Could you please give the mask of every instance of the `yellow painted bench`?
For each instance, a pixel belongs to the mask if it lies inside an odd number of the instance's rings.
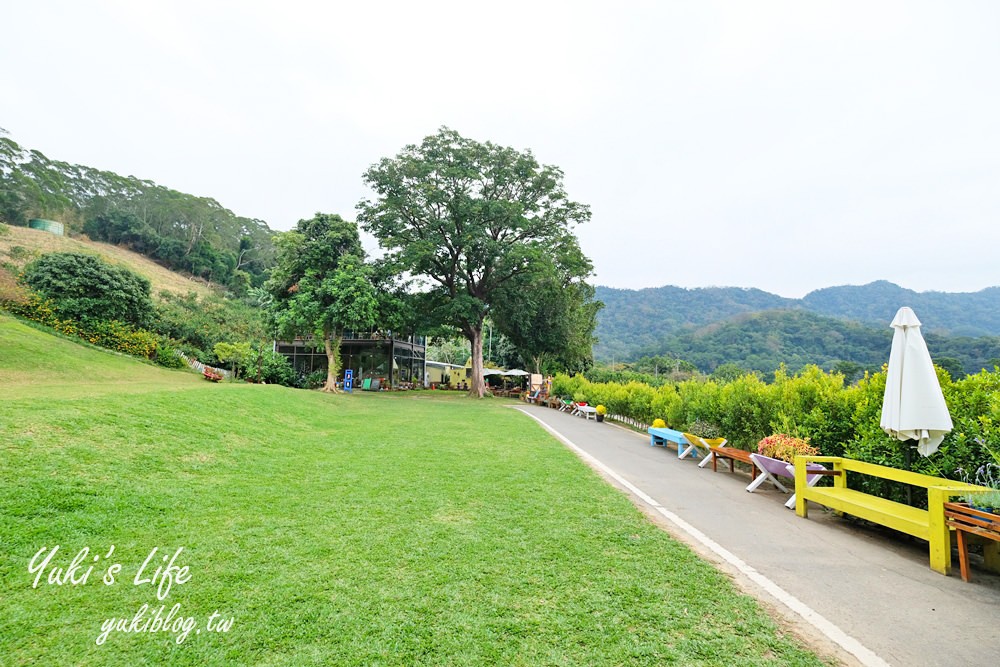
[[[807,501],[811,500],[835,511],[855,516],[928,541],[930,554],[930,567],[941,574],[947,574],[951,565],[951,539],[944,512],[944,504],[948,499],[982,487],[841,457],[815,456],[797,456],[795,463],[796,514],[805,518],[808,514]],[[848,488],[847,483],[848,473],[873,476],[927,489],[928,509],[924,510]],[[833,487],[808,486],[807,476],[815,473],[805,468],[810,463],[828,463],[832,469],[828,474],[833,475]]]

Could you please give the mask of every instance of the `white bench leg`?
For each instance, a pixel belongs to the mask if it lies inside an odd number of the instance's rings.
[[[711,461],[714,455],[714,453],[710,451],[708,455],[702,459],[698,466],[702,468],[706,467]]]
[[[769,472],[765,470],[761,470],[757,476],[745,489],[749,492],[753,492],[766,482],[770,482],[783,493],[788,493],[788,489],[783,486],[780,481]]]

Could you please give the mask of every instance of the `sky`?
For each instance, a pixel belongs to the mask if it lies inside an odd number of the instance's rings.
[[[969,292],[1000,284],[995,253],[1000,244],[1000,3],[895,1],[571,2],[350,2],[35,1],[6,3],[0,53],[0,124],[18,144],[57,159],[147,179],[180,191],[214,198],[238,215],[261,219],[281,231],[319,211],[355,219],[357,202],[371,195],[361,179],[366,168],[446,126],[469,138],[531,151],[540,163],[559,166],[570,198],[590,206],[593,219],[575,230],[595,269],[594,283],[618,288],[738,286],[799,298],[814,289],[885,279],[918,291]]]

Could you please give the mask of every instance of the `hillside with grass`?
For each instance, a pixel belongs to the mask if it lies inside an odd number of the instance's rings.
[[[0,232],[0,270],[16,271],[22,269],[29,262],[49,252],[80,252],[98,255],[109,263],[121,265],[150,280],[154,297],[163,291],[182,296],[192,292],[203,298],[216,295],[217,291],[210,287],[206,281],[172,271],[143,255],[119,246],[92,241],[84,236],[71,237],[59,236],[46,232],[25,227],[5,226],[5,231]]]
[[[267,664],[494,665],[823,664],[780,631],[753,600],[736,592],[728,579],[649,522],[636,508],[535,423],[502,401],[474,401],[437,392],[330,394],[234,383],[210,384],[185,371],[168,371],[45,333],[0,316],[0,476],[3,549],[0,553],[0,656],[8,664],[175,665]],[[147,624],[160,609],[168,627],[154,633]]]

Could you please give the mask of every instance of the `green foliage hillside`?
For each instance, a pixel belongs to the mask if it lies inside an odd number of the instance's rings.
[[[681,331],[687,326],[698,326],[720,321],[739,314],[796,307],[796,301],[758,290],[727,287],[687,289],[671,286],[638,290],[618,289],[600,286],[596,290],[595,299],[606,304],[598,316],[596,332],[599,342],[595,349],[595,356],[603,360],[614,356],[619,359],[634,358],[637,351],[652,349],[659,345],[667,335]]]
[[[814,312],[880,326],[887,324],[899,307],[905,305],[913,308],[929,331],[958,336],[987,336],[1000,334],[1000,287],[993,287],[971,293],[916,292],[885,281],[878,281],[866,285],[830,287],[811,292],[802,299],[802,307]]]
[[[833,368],[842,362],[850,362],[868,369],[876,369],[887,362],[891,346],[892,332],[889,327],[875,328],[852,322],[801,311],[770,311],[744,315],[696,329],[689,328],[665,339],[655,350],[647,350],[651,354],[668,354],[695,364],[701,371],[710,372],[722,364],[733,363],[768,374],[784,363],[791,369],[798,369],[808,364],[815,364],[823,368]],[[932,358],[955,374],[977,372],[985,368],[990,370],[1000,358],[1000,337],[958,338],[929,333],[925,336]]]
[[[827,369],[836,361],[849,360],[867,366],[879,366],[887,360],[892,336],[890,329],[878,330],[858,324],[798,311],[769,311],[741,316],[693,330],[689,328],[665,340],[660,346],[661,350],[693,363],[702,370],[710,371],[723,364],[736,362],[747,368],[768,373],[776,369],[776,360],[782,360],[789,368],[796,369],[812,362]]]
[[[30,218],[48,218],[63,222],[71,232],[86,232],[92,239],[125,246],[154,259],[171,269],[185,271],[204,279],[240,290],[251,284],[260,284],[273,259],[272,232],[264,221],[237,216],[213,199],[178,192],[150,181],[50,159],[38,151],[22,147],[8,137],[0,136],[0,220],[24,227]]]
[[[835,287],[818,290],[801,299],[788,299],[762,291],[733,288],[683,289],[671,286],[639,290],[626,290],[598,287],[595,296],[606,304],[598,316],[596,358],[604,362],[632,360],[645,356],[668,355],[692,362],[703,372],[709,372],[728,362],[768,373],[784,363],[793,370],[809,363],[831,368],[842,362],[866,368],[877,368],[887,360],[891,337],[889,323],[900,306],[909,305],[918,313],[933,358],[954,373],[973,373],[994,367],[1000,357],[1000,287],[967,294],[919,293],[882,281],[867,285]]]

